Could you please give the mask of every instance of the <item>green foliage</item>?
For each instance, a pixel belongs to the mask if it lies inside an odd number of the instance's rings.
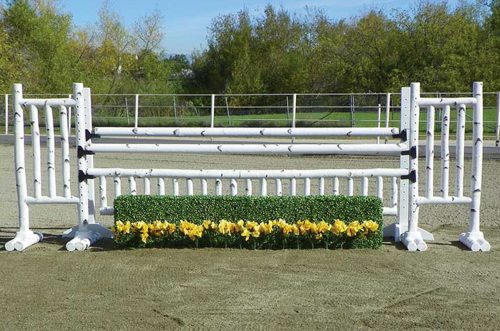
[[[119,196],[114,203],[114,221],[131,222],[143,221],[147,223],[151,223],[158,220],[178,223],[182,220],[188,220],[195,223],[200,224],[205,220],[213,220],[218,221],[224,219],[236,222],[237,220],[265,222],[271,220],[282,219],[293,223],[300,220],[308,220],[317,222],[324,220],[329,223],[333,223],[336,218],[349,223],[356,220],[362,221],[371,220],[379,224],[379,231],[369,238],[357,238],[348,244],[353,247],[361,247],[376,248],[381,246],[383,221],[381,200],[375,197],[367,197],[357,196],[353,197],[339,196],[270,196],[266,197],[234,196],[141,196]]]

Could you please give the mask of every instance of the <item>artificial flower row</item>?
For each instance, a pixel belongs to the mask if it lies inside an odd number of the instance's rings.
[[[308,220],[299,221],[291,224],[281,219],[266,222],[246,221],[241,220],[234,222],[223,220],[216,222],[210,220],[206,220],[199,224],[184,220],[177,224],[165,221],[157,221],[150,223],[142,221],[132,223],[128,221],[126,222],[116,221],[113,231],[116,237],[133,234],[140,235],[142,243],[147,243],[149,237],[154,237],[158,238],[177,233],[185,236],[194,241],[209,233],[215,233],[226,236],[239,235],[247,242],[252,238],[259,238],[274,233],[281,233],[284,237],[293,236],[311,236],[320,241],[326,233],[330,233],[337,236],[355,237],[359,235],[365,236],[371,233],[377,232],[379,228],[379,224],[371,220],[361,222],[357,221],[353,221],[348,224],[341,220],[334,220],[332,224],[323,220],[319,222],[312,222]]]

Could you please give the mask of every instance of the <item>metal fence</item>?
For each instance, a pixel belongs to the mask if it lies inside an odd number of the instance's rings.
[[[400,93],[338,93],[318,94],[306,93],[296,94],[289,94],[93,94],[92,99],[94,122],[96,126],[200,126],[215,127],[219,126],[276,127],[387,127],[396,125],[399,120],[400,104]],[[485,139],[494,139],[498,147],[500,136],[500,92],[484,92],[485,114]],[[11,95],[5,94],[0,110],[1,117],[0,122],[4,127],[4,133],[8,134],[13,119],[10,107]],[[421,94],[426,97],[470,96],[470,93],[457,93],[434,92]],[[31,95],[33,97],[46,97],[67,96],[67,94],[38,95]],[[71,108],[69,114],[71,119]]]

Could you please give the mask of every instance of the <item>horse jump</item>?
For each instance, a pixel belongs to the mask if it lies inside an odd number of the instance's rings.
[[[75,82],[72,97],[65,99],[24,99],[21,84],[15,84],[13,90],[13,105],[15,112],[15,162],[19,217],[19,230],[15,238],[4,245],[8,251],[21,251],[41,240],[42,236],[29,229],[29,204],[72,204],[77,206],[78,224],[63,235],[71,239],[66,245],[68,251],[83,250],[99,239],[113,236],[110,231],[96,223],[96,213],[109,216],[114,210],[108,203],[107,178],[113,178],[115,197],[122,194],[121,182],[123,178],[128,179],[129,194],[137,194],[137,179],[143,180],[144,194],[151,194],[151,179],[156,180],[156,194],[167,195],[165,179],[171,180],[171,194],[180,195],[179,182],[185,182],[185,195],[209,194],[209,184],[213,183],[215,195],[222,195],[224,186],[228,187],[230,194],[269,195],[269,182],[274,182],[276,195],[339,194],[339,179],[347,180],[347,195],[354,195],[354,178],[361,178],[361,195],[369,195],[369,178],[376,179],[376,195],[383,199],[384,178],[389,178],[391,185],[391,203],[383,209],[384,215],[397,217],[397,223],[384,229],[384,234],[402,242],[411,251],[428,249],[425,240],[433,240],[433,235],[417,227],[419,206],[423,204],[469,204],[471,208],[468,231],[460,235],[460,241],[474,251],[491,249],[479,228],[479,217],[482,164],[482,83],[474,83],[472,98],[421,98],[419,82],[401,89],[401,123],[399,128],[184,128],[138,128],[92,127],[91,90]],[[376,155],[400,158],[400,168],[282,170],[216,170],[94,168],[94,156],[102,153],[202,153],[225,154],[346,155]],[[278,138],[314,137],[331,138],[370,137],[385,136],[391,138],[388,144],[334,143],[288,143],[279,142],[270,144],[244,143],[149,143],[100,143],[99,138],[112,136],[139,137],[251,137],[256,139],[264,137]],[[463,190],[464,180],[465,113],[467,105],[473,108],[473,163],[471,177],[471,197],[465,196]],[[77,172],[72,173],[78,176],[78,196],[72,195],[70,184],[71,171],[69,153],[68,106],[76,110]],[[421,108],[427,109],[426,167],[425,194],[420,196],[418,171],[419,119]],[[441,162],[441,176],[440,195],[435,197],[433,183],[435,114],[437,108],[442,109]],[[457,111],[456,164],[456,185],[453,196],[449,191],[449,140],[450,111],[453,106]],[[33,193],[28,194],[25,164],[24,109],[30,112],[33,159]],[[42,194],[39,116],[38,108],[44,108],[47,133],[47,167],[48,187],[46,195]],[[59,108],[63,194],[56,192],[55,142],[53,118],[53,108]],[[95,207],[95,179],[99,179],[99,208]],[[311,180],[318,180],[318,192],[311,192]],[[245,183],[243,191],[238,189],[238,180]],[[283,181],[288,181],[288,192],[284,192]],[[303,193],[297,190],[299,181],[303,186]],[[258,192],[253,191],[258,181]]]

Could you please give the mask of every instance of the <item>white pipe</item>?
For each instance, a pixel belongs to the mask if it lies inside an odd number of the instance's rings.
[[[165,186],[164,179],[160,177],[159,177],[157,181],[157,189],[158,195],[165,195]]]
[[[265,178],[261,178],[260,181],[260,190],[261,188],[260,195],[263,196],[267,196],[267,179]]]
[[[14,84],[12,93],[13,97],[14,115],[14,128],[15,142],[14,146],[15,164],[16,182],[18,206],[19,228],[19,232],[24,233],[29,232],[29,208],[26,202],[27,194],[26,172],[25,163],[24,128],[24,113],[20,102],[23,96],[22,84]]]
[[[461,104],[457,109],[458,114],[457,119],[457,125],[456,148],[456,181],[455,196],[459,197],[463,196],[464,164],[464,156],[465,134],[465,130],[466,112],[465,105]]]
[[[352,177],[350,177],[347,179],[348,187],[348,196],[353,196],[354,194],[354,181]]]
[[[433,175],[434,159],[434,140],[435,124],[434,126],[435,118],[435,110],[434,106],[429,106],[427,110],[427,120],[426,143],[426,184],[425,189],[427,197],[433,197],[433,183],[434,179]]]
[[[135,106],[134,111],[135,109],[134,122],[134,128],[138,128],[138,124],[139,110],[139,96],[137,93],[135,96]]]
[[[32,139],[33,163],[33,180],[34,196],[39,198],[42,194],[41,181],[41,160],[40,143],[40,139],[39,120],[38,111],[37,107],[32,105],[30,108],[30,118],[32,134],[31,133]]]
[[[62,158],[63,180],[63,192],[64,197],[71,197],[70,175],[71,171],[70,162],[69,137],[68,127],[67,110],[65,106],[60,106],[60,119],[61,141]]]
[[[208,186],[207,179],[203,178],[201,180],[201,185],[202,195],[208,195]]]
[[[189,196],[193,195],[194,190],[193,183],[192,179],[191,178],[187,178],[186,181],[186,191]]]
[[[40,242],[43,238],[43,235],[40,233],[35,233],[31,231],[24,232],[17,232],[16,237],[10,241],[5,244],[6,251],[22,251],[36,243]]]
[[[417,101],[418,105],[421,107],[433,106],[438,107],[449,105],[450,106],[458,106],[462,104],[470,106],[476,103],[476,99],[474,98],[469,98],[463,97],[465,98],[423,98]]]
[[[311,181],[310,177],[306,177],[304,180],[304,194],[305,196],[309,196],[310,195],[310,191]]]
[[[88,144],[86,149],[95,152],[118,153],[211,153],[222,154],[226,153],[233,154],[292,154],[309,155],[313,154],[360,155],[398,155],[409,148],[404,144],[388,144],[384,145],[370,144]]]
[[[450,106],[445,106],[443,109],[442,125],[441,132],[441,193],[444,198],[448,197],[449,193],[449,164],[450,160],[449,143],[449,135],[450,127],[449,129],[450,119]]]
[[[215,181],[215,195],[217,196],[221,196],[222,194],[222,183],[221,179],[218,179],[218,177]]]
[[[251,196],[252,194],[252,180],[250,179],[246,179],[246,186],[245,191],[247,196]]]
[[[389,127],[390,115],[391,96],[391,95],[392,94],[388,93],[386,95],[386,114],[385,125],[387,129]],[[388,140],[388,139],[386,136],[385,141],[386,144]]]
[[[82,232],[84,231],[80,232],[79,232],[77,236],[71,240],[66,244],[66,249],[69,251],[84,251],[84,250],[89,248],[92,244],[99,240],[101,237],[100,233],[95,231],[88,231]]]
[[[20,100],[20,104],[23,106],[27,106],[31,105],[38,106],[61,106],[61,105],[69,107],[70,106],[76,106],[76,101],[72,98],[63,98],[41,99],[33,99],[28,98]]]
[[[48,104],[45,108],[46,120],[47,149],[47,167],[48,187],[49,197],[56,197],[56,188],[55,165],[55,150],[54,133],[53,116],[52,109]]]
[[[90,88],[83,88],[83,98],[85,117],[85,129],[92,133],[92,120],[91,97],[91,92]],[[95,184],[94,179],[91,178],[87,180],[88,190],[89,223],[93,224],[96,223],[95,218]],[[94,162],[93,155],[87,155],[87,162],[88,168],[94,168]]]
[[[380,176],[389,177],[407,175],[408,171],[404,169],[396,168],[397,169],[385,168],[361,169],[318,169],[296,170],[289,169],[277,170],[203,170],[181,169],[132,169],[110,168],[96,168],[88,170],[88,174],[96,176],[121,177],[133,176],[136,177],[155,177],[178,178],[210,178],[214,179],[221,178],[230,178],[259,179],[263,177],[287,179],[288,178],[300,178],[341,177],[345,178],[360,177],[375,177]]]
[[[368,194],[368,187],[369,183],[368,182],[368,178],[366,177],[362,177],[361,184],[361,195],[363,196],[367,196]]]
[[[322,196],[325,194],[325,179],[324,177],[320,177],[319,180],[319,195]]]
[[[31,205],[32,204],[75,204],[79,203],[79,199],[76,197],[55,197],[41,196],[39,197],[27,197],[26,199],[26,203]]]
[[[67,107],[68,121],[67,125],[68,127],[68,136],[71,136],[71,129],[72,121],[71,123],[72,115],[72,107],[70,106]],[[72,94],[68,95],[68,98],[72,98]]]
[[[83,92],[83,84],[79,83],[73,83],[73,97],[76,102],[76,108],[75,110],[77,115],[76,132],[76,140],[78,148],[85,149],[86,139],[87,122],[86,119],[87,113],[85,107],[86,107]],[[78,188],[80,202],[78,207],[79,223],[79,230],[82,230],[88,223],[94,221],[89,219],[89,213],[89,186],[87,180],[83,180],[79,182]],[[78,172],[86,174],[88,169],[88,161],[86,157],[87,156],[79,157],[77,162],[78,166]]]
[[[104,176],[99,176],[99,182],[100,202],[100,208],[106,207],[108,206],[107,201],[107,190],[106,177]]]
[[[450,196],[450,197],[419,197],[417,201],[419,205],[430,204],[466,204],[471,203],[472,199],[469,197],[454,197]]]
[[[231,179],[230,182],[230,190],[231,196],[236,196],[237,194],[237,183],[236,179]]]
[[[380,128],[381,126],[381,104],[378,104],[377,113],[377,128]],[[377,144],[381,143],[380,142],[380,137],[381,136],[377,135]]]
[[[392,177],[392,193],[391,202],[391,206],[397,208],[398,204],[398,194],[399,196],[398,187],[398,181],[397,177]]]
[[[144,188],[144,193],[145,195],[149,195],[151,194],[151,190],[150,179],[148,178],[144,178],[143,182]]]
[[[333,179],[333,195],[339,195],[339,179],[336,175]],[[349,177],[351,177],[350,175]]]
[[[292,99],[292,128],[295,128],[296,126],[296,118],[297,100],[297,94],[294,93]]]
[[[115,198],[119,196],[121,196],[121,181],[120,177],[116,176],[115,176],[113,180],[114,184],[114,188]]]
[[[128,180],[129,182],[129,194],[132,195],[137,195],[137,191],[135,178],[132,176],[130,176]]]
[[[398,214],[398,209],[396,208],[383,207],[383,215],[386,216],[397,216]]]
[[[282,183],[280,178],[276,178],[275,180],[276,190],[276,196],[281,196],[283,195],[282,188]]]
[[[295,178],[291,178],[290,181],[290,194],[291,196],[295,196],[296,194],[296,180]]]
[[[212,94],[211,97],[211,110],[210,127],[213,128],[214,128],[215,122],[215,94]]]
[[[177,178],[173,178],[172,180],[173,186],[173,194],[174,196],[178,196],[179,194],[179,185],[178,180]]]
[[[383,200],[383,177],[381,176],[377,176],[377,182],[376,186],[377,192],[377,197]]]
[[[104,136],[147,136],[170,137],[272,137],[315,136],[328,137],[333,136],[356,137],[366,137],[386,135],[391,136],[399,133],[399,128],[306,128],[255,128],[239,127],[215,128],[191,127],[158,127],[138,128],[116,127],[97,127],[93,129],[95,133]]]

